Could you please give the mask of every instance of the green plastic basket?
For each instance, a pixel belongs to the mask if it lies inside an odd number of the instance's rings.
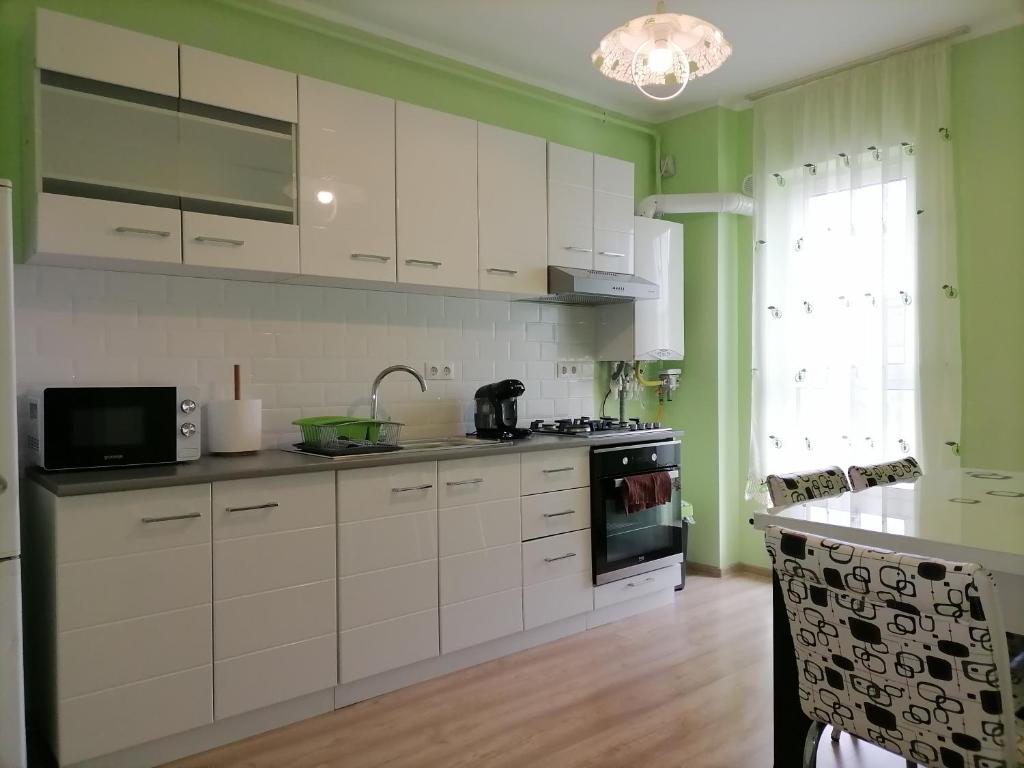
[[[341,441],[345,441],[372,444],[397,444],[401,425],[397,423],[356,417],[306,417],[291,422],[300,428],[303,442],[310,446],[319,447],[330,447]]]

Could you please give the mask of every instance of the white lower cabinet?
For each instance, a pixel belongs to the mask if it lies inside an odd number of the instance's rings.
[[[213,484],[213,562],[215,718],[221,719],[337,685],[337,660],[335,531],[336,522],[334,473],[217,482]]]
[[[338,565],[340,681],[346,683],[439,655],[437,571],[437,465],[433,461],[414,464],[337,472],[338,527],[337,531]]]
[[[595,610],[668,589],[673,589],[681,583],[681,569],[679,565],[671,566],[599,586],[594,589]]]
[[[520,534],[520,499],[517,497],[441,509],[439,513],[439,575],[441,652],[446,653],[522,631],[522,568]],[[462,462],[454,461],[441,464],[457,465]],[[456,466],[447,468],[457,473],[460,469]]]
[[[32,641],[40,658],[45,670],[44,680],[54,687],[43,696],[48,713],[40,713],[42,730],[52,738],[51,746],[62,766],[99,756],[213,722],[210,512],[210,485],[182,487],[51,499],[26,518],[26,552],[34,541],[49,541],[51,563],[31,562],[28,575],[46,566],[52,569],[41,582],[27,579],[33,595]],[[40,646],[38,633],[53,632],[53,637]]]
[[[524,628],[528,630],[558,620],[594,610],[594,603],[591,564],[590,529],[579,531],[552,536],[523,543]]]

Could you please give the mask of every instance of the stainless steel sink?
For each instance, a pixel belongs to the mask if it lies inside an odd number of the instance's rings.
[[[400,442],[399,445],[404,451],[433,450],[453,448],[484,447],[497,445],[501,441],[491,440],[486,440],[468,437],[441,437],[437,438],[426,438],[414,439]]]

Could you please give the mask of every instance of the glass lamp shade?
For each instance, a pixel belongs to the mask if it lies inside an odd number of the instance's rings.
[[[633,19],[605,36],[591,56],[594,66],[605,76],[618,81],[633,84],[647,96],[657,100],[668,100],[680,94],[689,81],[707,74],[720,67],[732,52],[732,48],[718,27],[697,17],[663,12],[663,4],[659,2],[658,13]]]

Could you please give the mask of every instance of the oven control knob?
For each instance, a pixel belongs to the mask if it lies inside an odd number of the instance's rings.
[[[651,461],[656,462],[658,458],[658,456],[657,452],[653,452],[651,455]]]
[[[189,414],[193,412],[197,409],[197,405],[195,401],[191,399],[186,399],[181,402],[180,407],[181,411],[185,414]]]
[[[181,435],[187,438],[192,437],[196,433],[197,429],[196,425],[190,422],[186,422],[181,425],[180,430]]]
[[[629,458],[627,457],[623,457],[622,460],[622,464],[624,465],[628,465],[629,461]]]

